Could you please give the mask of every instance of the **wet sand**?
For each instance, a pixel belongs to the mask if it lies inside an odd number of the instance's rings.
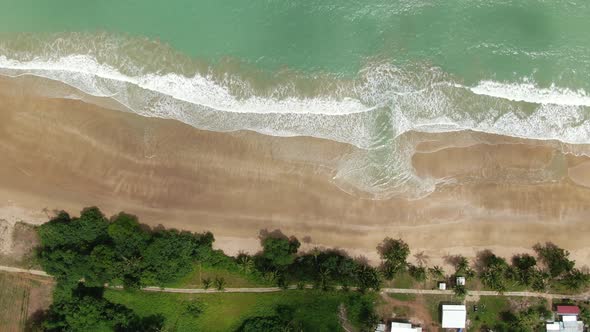
[[[45,98],[30,95],[24,87],[0,79],[0,213],[12,210],[12,218],[39,222],[44,220],[45,211],[64,209],[75,214],[85,206],[96,205],[109,215],[123,210],[138,215],[143,223],[196,231],[211,230],[216,236],[216,245],[230,253],[258,250],[258,230],[280,228],[284,233],[312,239],[303,247],[321,246],[340,247],[355,255],[363,255],[375,261],[377,244],[386,236],[404,238],[415,253],[423,251],[432,264],[440,264],[444,256],[461,253],[472,257],[479,250],[489,248],[503,255],[527,251],[537,242],[551,241],[570,250],[579,263],[590,266],[590,246],[586,240],[590,232],[590,158],[562,155],[552,147],[528,141],[485,135],[485,144],[476,139],[459,147],[452,147],[459,137],[482,134],[460,133],[428,136],[428,142],[419,145],[413,160],[417,175],[442,179],[435,192],[420,200],[391,199],[374,201],[351,196],[338,188],[332,181],[338,159],[353,151],[353,146],[314,138],[276,138],[249,132],[221,133],[202,131],[175,121],[141,117],[133,114],[106,109],[75,100]]]

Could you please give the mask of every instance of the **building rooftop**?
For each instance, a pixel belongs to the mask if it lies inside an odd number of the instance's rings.
[[[465,328],[466,322],[466,305],[442,305],[442,328]]]
[[[408,323],[391,322],[391,332],[422,332],[422,328],[420,327],[412,327],[412,324]]]
[[[462,276],[458,276],[456,279],[456,284],[459,285],[464,286],[466,283],[466,278]]]
[[[375,332],[385,332],[386,328],[386,325],[381,323],[377,325]]]
[[[568,305],[558,305],[557,307],[557,311],[558,315],[579,315],[580,311],[579,307],[578,306]]]

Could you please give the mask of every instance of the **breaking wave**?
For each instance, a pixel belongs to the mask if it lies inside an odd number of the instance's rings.
[[[333,140],[354,145],[359,150],[341,160],[334,180],[346,191],[361,191],[376,199],[398,196],[417,199],[434,191],[437,180],[417,177],[410,161],[418,142],[403,134],[410,132],[436,133],[467,130],[538,140],[552,140],[572,144],[590,144],[590,98],[584,90],[574,91],[553,86],[542,88],[526,78],[519,82],[482,81],[474,86],[467,86],[441,69],[423,64],[413,64],[402,67],[380,60],[369,61],[354,78],[346,79],[325,74],[307,75],[292,73],[254,75],[221,66],[203,66],[166,47],[150,41],[101,35],[71,34],[42,40],[22,38],[0,41],[0,75],[13,77],[31,75],[61,82],[92,96],[107,97],[125,106],[124,110],[144,116],[178,120],[200,129],[219,131],[249,130],[272,136],[309,136]],[[54,92],[56,97],[75,97],[68,94],[60,95]]]

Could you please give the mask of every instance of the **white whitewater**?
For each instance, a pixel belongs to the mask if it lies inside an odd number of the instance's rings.
[[[410,198],[422,197],[433,191],[437,181],[416,177],[410,162],[416,142],[408,142],[401,136],[409,131],[440,132],[467,130],[538,140],[552,140],[572,144],[590,144],[590,98],[585,91],[574,91],[557,87],[539,88],[533,82],[509,83],[483,81],[472,87],[460,84],[437,68],[423,68],[418,71],[398,68],[386,63],[373,63],[362,69],[353,83],[341,86],[351,90],[313,97],[290,96],[277,98],[253,94],[243,97],[233,96],[229,87],[211,77],[197,73],[193,74],[146,72],[135,75],[125,74],[121,68],[97,59],[92,54],[46,55],[30,56],[24,61],[4,51],[0,55],[0,74],[6,76],[32,75],[61,82],[92,96],[112,98],[126,107],[128,111],[144,116],[178,120],[200,129],[219,131],[249,130],[276,136],[309,136],[333,140],[354,145],[361,150],[342,161],[335,179],[339,182],[368,193],[374,198],[386,198],[399,195]],[[54,97],[75,97],[68,95],[57,95]]]

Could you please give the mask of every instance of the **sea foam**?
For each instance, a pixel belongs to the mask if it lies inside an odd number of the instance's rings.
[[[111,98],[125,106],[128,111],[144,116],[178,120],[200,129],[219,131],[249,130],[276,136],[308,136],[334,140],[356,146],[360,151],[343,158],[334,179],[343,188],[353,187],[375,198],[388,198],[394,196],[413,198],[423,197],[434,190],[437,181],[418,177],[414,171],[410,160],[417,142],[409,141],[403,135],[411,131],[438,133],[462,130],[469,130],[539,140],[552,140],[573,144],[590,144],[589,97],[585,91],[574,91],[553,86],[546,88],[537,87],[533,82],[525,81],[520,83],[484,81],[475,86],[465,86],[438,68],[417,65],[406,68],[397,67],[387,62],[368,63],[350,83],[334,84],[336,88],[311,97],[296,93],[278,98],[254,93],[244,96],[235,96],[225,82],[205,73],[184,73],[132,70],[120,68],[98,56],[91,50],[83,54],[53,54],[45,49],[46,54],[26,55],[2,47],[0,55],[0,75],[10,76],[32,75],[61,82],[77,89],[88,95]],[[131,64],[141,69],[142,64],[120,59],[118,63]]]

